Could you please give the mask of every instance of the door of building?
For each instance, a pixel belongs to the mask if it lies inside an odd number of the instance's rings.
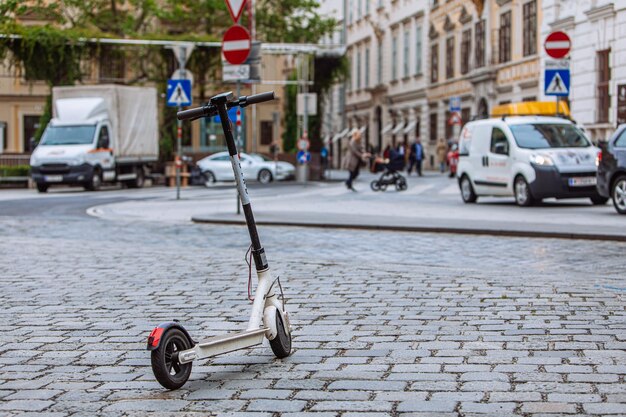
[[[24,153],[29,153],[33,151],[35,144],[34,142],[35,134],[39,128],[41,115],[23,115],[23,145],[22,149]]]

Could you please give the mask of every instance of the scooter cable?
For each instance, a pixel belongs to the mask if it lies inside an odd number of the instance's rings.
[[[252,269],[252,245],[250,245],[244,257],[244,261],[245,260],[249,270],[248,283],[248,297],[249,301],[254,302],[254,297],[251,296]],[[249,255],[249,260],[248,258]]]

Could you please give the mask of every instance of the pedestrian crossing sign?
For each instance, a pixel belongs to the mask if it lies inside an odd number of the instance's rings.
[[[167,103],[166,101],[167,106],[176,107],[188,106],[192,104],[191,95],[191,81],[186,79],[169,79],[167,87]]]
[[[569,69],[546,69],[544,79],[544,87],[545,95],[560,96],[568,96],[570,88],[570,73]]]

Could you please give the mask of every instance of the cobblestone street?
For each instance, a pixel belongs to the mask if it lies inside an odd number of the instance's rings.
[[[285,360],[276,360],[268,346],[194,363],[190,381],[179,391],[167,392],[154,379],[145,345],[150,330],[160,322],[178,318],[196,339],[246,327],[250,305],[246,298],[247,268],[243,259],[248,243],[245,227],[117,221],[59,215],[55,217],[0,217],[0,306],[0,416],[30,412],[51,415],[170,415],[295,416],[306,412],[316,416],[387,416],[626,415],[626,328],[624,262],[626,244],[613,242],[513,238],[268,227],[259,230],[271,266],[281,276],[294,330],[294,354]]]

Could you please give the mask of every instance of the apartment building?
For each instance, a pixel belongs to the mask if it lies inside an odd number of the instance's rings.
[[[419,137],[425,146],[428,165],[435,166],[435,145],[438,138],[453,140],[455,132],[450,120],[450,98],[460,98],[463,123],[477,116],[487,116],[494,106],[511,102],[538,100],[542,94],[539,32],[542,20],[542,0],[347,0],[346,20],[347,26],[347,51],[351,64],[351,78],[347,85],[345,111],[348,127],[363,130],[366,144],[373,150],[383,149],[388,145],[407,144]]]
[[[428,112],[426,89],[427,83],[425,59],[427,55],[425,50],[424,39],[428,29],[427,11],[429,3],[425,0],[381,0],[375,1],[349,0],[346,13],[347,35],[347,52],[352,75],[346,87],[346,105],[345,110],[348,128],[362,130],[367,148],[376,152],[382,151],[386,145],[408,144],[418,137],[424,136]]]
[[[620,70],[626,61],[626,40],[623,35],[626,24],[626,2],[601,0],[583,2],[572,0],[543,0],[544,8],[544,22],[541,28],[542,40],[554,30],[561,30],[568,34],[572,42],[570,57],[570,79],[571,87],[569,99],[573,118],[585,127],[591,138],[595,140],[607,140],[619,123],[626,123],[626,74]],[[543,60],[548,59],[544,52]]]

